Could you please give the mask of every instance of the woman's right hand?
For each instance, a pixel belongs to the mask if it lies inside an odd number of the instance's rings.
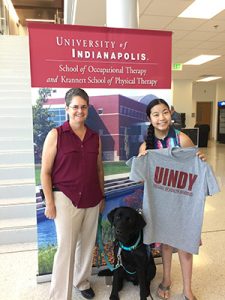
[[[55,204],[46,204],[45,211],[45,216],[49,219],[55,219],[56,215],[56,209]]]
[[[146,145],[146,144],[144,141],[139,148],[139,152],[137,156],[138,157],[143,156],[147,154]]]

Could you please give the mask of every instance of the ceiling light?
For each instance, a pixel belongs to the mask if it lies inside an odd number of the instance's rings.
[[[13,5],[11,1],[12,0],[4,0],[5,5],[7,9],[8,10],[10,15],[16,23],[19,23],[19,18]]]
[[[195,81],[199,82],[206,82],[216,80],[221,78],[223,77],[217,76],[210,76],[208,77],[203,78]]]
[[[196,0],[181,13],[178,17],[191,18],[211,19],[213,17],[223,10],[225,9],[225,1],[219,0],[213,0],[215,1],[209,0]]]
[[[184,65],[200,65],[202,64],[210,61],[216,59],[222,55],[200,55],[184,63]]]
[[[27,18],[26,21],[29,22],[43,22],[54,23],[57,22],[53,19],[33,19]]]

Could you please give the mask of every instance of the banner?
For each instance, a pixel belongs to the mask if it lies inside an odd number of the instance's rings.
[[[131,88],[148,89],[152,88],[161,89],[170,88],[171,84],[171,33],[165,32],[142,30],[93,27],[63,25],[48,25],[32,23],[28,25],[29,27],[31,62],[31,79],[33,87],[70,87],[74,85],[87,88]],[[48,33],[45,31],[48,27]]]
[[[125,164],[126,160],[138,153],[138,149],[145,137],[148,125],[145,110],[148,103],[155,98],[162,98],[171,104],[171,32],[130,29],[106,28],[96,27],[29,23],[29,32],[31,75],[33,110],[35,163],[36,177],[37,218],[38,230],[38,253],[39,270],[38,275],[50,274],[52,270],[52,264],[57,245],[54,222],[45,218],[44,213],[44,202],[41,196],[41,187],[40,176],[41,156],[44,139],[51,128],[58,126],[67,120],[64,97],[66,92],[69,88],[76,87],[84,88],[90,97],[89,115],[86,122],[88,126],[100,134],[102,142],[105,179],[106,207],[102,219],[102,236],[106,255],[112,260],[112,244],[113,236],[106,214],[112,209],[122,205],[131,206],[137,209],[141,209],[142,205],[143,185],[129,181],[129,169]],[[97,244],[94,254],[93,266],[99,267],[105,264],[103,255],[99,253],[99,248]]]

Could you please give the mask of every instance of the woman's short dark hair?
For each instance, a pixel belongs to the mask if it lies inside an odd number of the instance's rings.
[[[65,98],[66,106],[69,106],[71,102],[73,97],[78,96],[79,96],[84,99],[87,103],[88,106],[89,104],[89,97],[88,95],[83,89],[79,88],[71,88],[70,91],[69,89],[65,95]]]

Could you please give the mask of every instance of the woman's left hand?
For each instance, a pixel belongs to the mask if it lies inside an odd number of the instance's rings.
[[[102,213],[105,207],[105,198],[103,198],[100,203],[100,213]]]
[[[206,157],[204,153],[199,150],[196,154],[202,161],[206,161]]]
[[[139,157],[143,156],[147,154],[147,150],[144,150],[140,152],[138,152],[140,153],[136,156]]]

